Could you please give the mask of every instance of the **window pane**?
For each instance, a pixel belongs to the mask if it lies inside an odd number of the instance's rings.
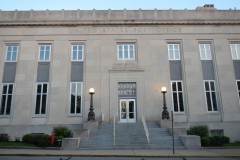
[[[129,112],[134,112],[134,101],[129,101]]]
[[[176,82],[172,82],[172,90],[175,91],[176,91]]]
[[[77,46],[75,44],[73,47],[73,51],[76,51],[77,50]]]
[[[7,52],[6,62],[7,61],[11,61],[11,52]]]
[[[76,107],[77,111],[75,112],[80,113],[81,111],[81,96],[79,95],[77,95],[77,107],[76,105],[77,109]]]
[[[77,93],[80,94],[81,92],[81,83],[77,83]]]
[[[124,58],[126,59],[130,58],[128,56],[128,46],[126,45],[124,45]]]
[[[71,93],[74,93],[72,94],[76,93],[76,83],[72,83],[71,86],[72,86],[71,89]]]
[[[169,50],[173,50],[173,45],[168,44],[170,45],[168,45],[169,49]]]
[[[75,113],[75,95],[73,94],[71,94],[71,104],[70,113]]]
[[[37,87],[37,93],[41,93],[41,89],[42,85],[40,83]]]
[[[182,91],[182,86],[181,82],[177,82],[178,86],[178,91]]]
[[[43,93],[47,93],[47,84],[43,84]]]
[[[134,58],[134,54],[133,50],[130,50],[130,59],[133,59]]]
[[[44,52],[42,51],[40,51],[40,60],[44,60]]]
[[[134,113],[129,113],[129,118],[132,119],[134,118]]]
[[[214,111],[217,111],[217,104],[215,92],[212,92],[212,96],[213,108]]]
[[[81,51],[82,51],[82,45],[78,45],[78,50]]]
[[[46,51],[45,54],[45,59],[43,60],[50,60],[50,51]]]
[[[169,50],[169,59],[172,60],[174,59],[174,55],[173,50]]]
[[[78,54],[78,60],[82,60],[83,59],[82,52],[83,51],[79,51]]]
[[[206,92],[207,103],[208,111],[212,111],[211,100],[210,93],[208,92]]]
[[[175,58],[176,60],[180,60],[180,54],[179,50],[176,50],[175,53]]]
[[[7,102],[6,111],[6,115],[9,115],[10,113],[11,105],[12,99],[12,95],[8,95]]]
[[[232,56],[232,59],[237,59],[236,45],[234,44],[230,44]]]
[[[8,90],[8,94],[12,94],[13,90],[13,86],[14,85],[10,84]]]
[[[7,91],[8,85],[4,85],[3,88],[2,94],[7,94]]]
[[[46,51],[50,51],[50,46],[46,46]]]
[[[205,90],[208,91],[209,91],[209,83],[207,82],[205,82]]]
[[[16,61],[17,59],[17,52],[12,52],[12,60],[10,61]]]
[[[215,91],[215,89],[214,82],[210,82],[211,87],[211,91]]]
[[[237,81],[237,85],[239,91],[240,89],[240,81]]]
[[[41,99],[41,95],[37,95],[36,98],[36,103],[35,114],[39,114],[40,112],[40,105],[41,101],[40,103]]]
[[[72,58],[73,60],[77,60],[77,51],[73,51]]]
[[[178,111],[178,104],[177,93],[173,93],[173,99],[174,107],[174,111]]]
[[[46,107],[47,99],[47,95],[42,95],[42,103],[41,114],[45,114],[46,112]]]
[[[183,94],[181,93],[179,93],[179,99],[180,111],[183,112],[184,110],[183,98]]]
[[[6,95],[2,95],[2,99],[1,106],[0,114],[4,114],[5,108],[6,99]]]

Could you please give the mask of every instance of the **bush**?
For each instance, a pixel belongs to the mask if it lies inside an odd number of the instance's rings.
[[[73,135],[72,131],[66,127],[55,127],[53,130],[54,133],[56,137],[60,137],[65,138],[72,137]]]
[[[9,140],[9,136],[6,134],[0,134],[0,142],[8,142]]]
[[[210,139],[210,144],[208,145],[213,146],[223,146],[223,144],[229,143],[229,137],[223,136],[212,136],[214,137],[209,137]]]
[[[209,138],[210,137],[202,137],[201,140],[201,145],[204,146],[209,146],[211,142]]]
[[[51,146],[51,136],[50,136],[46,134],[27,134],[23,136],[22,139],[24,143],[27,143],[36,145],[40,147],[46,147]]]
[[[208,137],[209,129],[208,131],[208,126],[204,125],[200,126],[195,126],[191,127],[187,130],[187,134],[190,135],[197,135],[201,137],[201,138],[204,137]]]

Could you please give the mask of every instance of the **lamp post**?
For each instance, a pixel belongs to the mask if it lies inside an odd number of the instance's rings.
[[[90,110],[88,114],[88,121],[95,121],[95,113],[92,111],[94,110],[93,105],[93,95],[95,91],[94,88],[90,88],[89,91],[90,96],[91,94],[90,101],[90,106],[89,110]]]
[[[161,93],[163,93],[163,106],[162,119],[166,119],[164,118],[169,119],[169,112],[167,110],[166,104],[166,100],[165,95],[167,91],[166,87],[162,87],[161,89]]]

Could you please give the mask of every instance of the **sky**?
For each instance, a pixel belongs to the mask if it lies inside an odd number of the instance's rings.
[[[143,10],[150,10],[154,9],[165,10],[171,9],[182,10],[184,9],[195,10],[197,6],[202,6],[205,4],[214,4],[215,8],[221,10],[236,9],[240,10],[240,0],[0,0],[0,10],[4,11],[19,10],[47,10],[45,9],[54,10],[78,10],[76,9],[85,10],[90,10],[94,9],[99,10],[108,10],[106,9],[117,10],[127,9],[130,10],[137,10],[141,8]]]

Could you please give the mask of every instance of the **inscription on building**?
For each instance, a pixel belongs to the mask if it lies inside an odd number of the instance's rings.
[[[182,28],[180,27],[82,27],[80,28],[69,28],[69,34],[148,34],[165,33],[180,33],[182,32]]]
[[[136,83],[132,82],[119,82],[118,85],[118,92],[119,96],[136,96]]]

